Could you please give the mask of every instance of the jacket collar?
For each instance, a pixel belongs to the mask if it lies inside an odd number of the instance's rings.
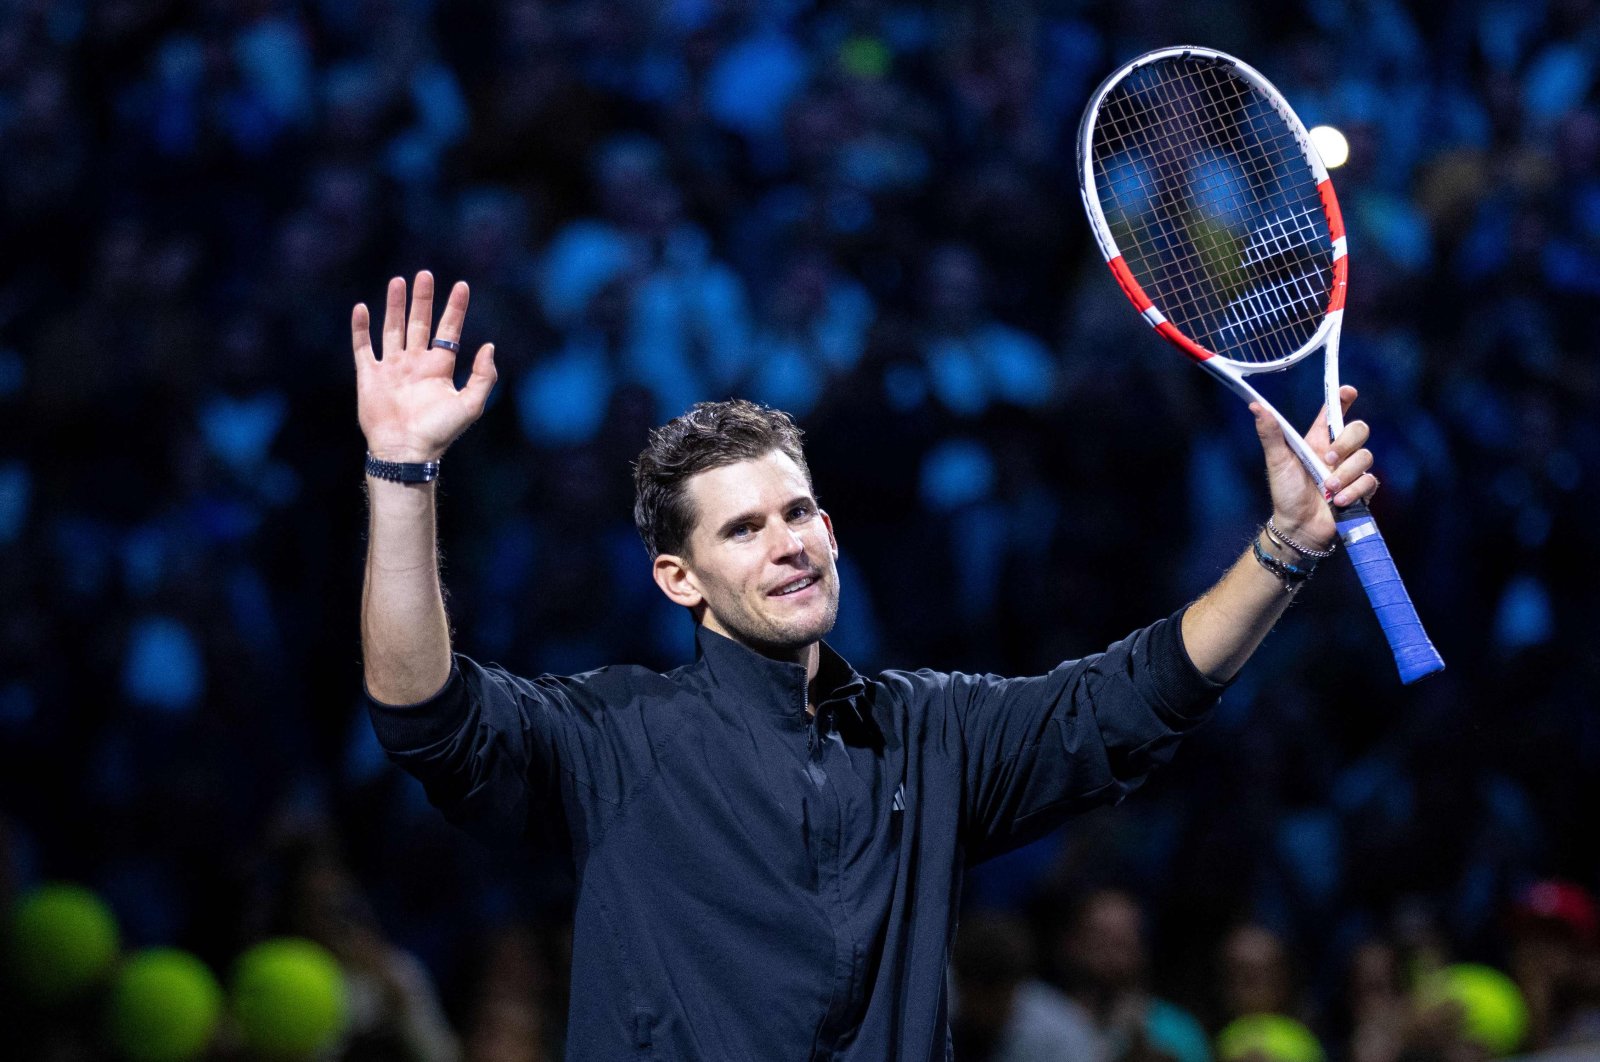
[[[786,716],[803,714],[806,703],[806,670],[805,665],[768,658],[741,644],[708,629],[703,624],[696,627],[696,659],[706,666],[718,687],[760,709]],[[842,701],[859,721],[864,719],[854,697],[865,688],[865,681],[842,657],[823,641],[819,646],[819,661],[816,686],[820,694],[813,700],[816,709]]]

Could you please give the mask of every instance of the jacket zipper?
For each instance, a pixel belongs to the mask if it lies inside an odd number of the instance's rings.
[[[811,686],[807,685],[800,695],[800,710],[806,713],[805,744],[805,754],[809,761],[816,753],[816,712],[811,711]]]
[[[803,690],[803,697],[802,712],[808,716],[807,721],[808,759],[812,757],[815,751],[816,735],[816,716],[809,712],[809,684]]]

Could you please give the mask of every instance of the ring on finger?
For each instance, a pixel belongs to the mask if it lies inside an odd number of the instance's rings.
[[[433,338],[431,345],[432,347],[444,349],[452,353],[459,353],[460,349],[460,344],[459,342],[441,338]]]

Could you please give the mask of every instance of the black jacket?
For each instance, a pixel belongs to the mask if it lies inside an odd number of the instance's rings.
[[[808,715],[805,668],[773,661],[701,628],[696,662],[665,674],[626,665],[569,677],[520,678],[459,656],[444,690],[413,707],[371,704],[373,725],[392,759],[422,780],[432,801],[453,821],[480,834],[558,848],[573,860],[577,886],[567,1058],[571,1060],[936,1060],[948,1057],[945,975],[965,868],[1044,834],[1078,809],[1119,800],[1171,755],[1182,733],[1199,722],[1220,691],[1189,663],[1175,616],[1136,633],[1101,653],[1028,678],[892,671],[867,680],[824,645],[814,723]]]

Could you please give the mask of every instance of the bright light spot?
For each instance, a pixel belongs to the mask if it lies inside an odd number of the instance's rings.
[[[1349,145],[1345,136],[1337,129],[1330,126],[1323,125],[1311,128],[1308,134],[1312,144],[1328,169],[1338,168],[1348,162],[1349,152]]]

